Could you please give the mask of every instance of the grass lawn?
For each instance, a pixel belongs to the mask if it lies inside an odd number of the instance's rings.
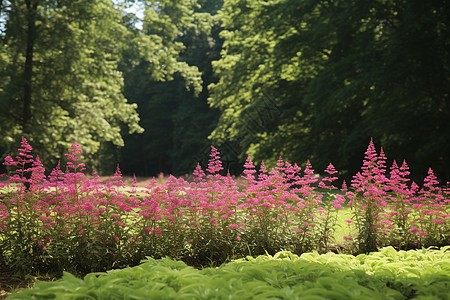
[[[349,232],[348,223],[344,221],[347,220],[351,219],[352,213],[351,209],[349,207],[345,207],[345,208],[339,211],[336,228],[335,229],[335,239],[336,243],[341,243],[345,241],[343,237],[343,236],[348,235],[349,235]]]

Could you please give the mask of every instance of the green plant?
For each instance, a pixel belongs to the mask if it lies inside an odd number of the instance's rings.
[[[316,252],[298,256],[287,251],[279,252],[273,256],[267,255],[239,259],[215,268],[195,269],[181,262],[165,258],[157,260],[149,258],[136,267],[110,271],[106,273],[92,273],[81,279],[66,272],[61,280],[53,282],[38,282],[34,288],[11,295],[10,299],[146,299],[268,299],[272,298],[283,299],[446,299],[450,280],[450,248],[397,251],[390,246],[375,253],[354,256],[350,255],[329,253],[320,255]]]

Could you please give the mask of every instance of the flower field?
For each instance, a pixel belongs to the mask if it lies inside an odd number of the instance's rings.
[[[408,179],[409,171],[405,162],[399,166],[395,161],[388,170],[383,150],[378,155],[372,142],[368,146],[361,170],[348,185],[339,181],[335,168],[330,164],[321,178],[315,175],[310,162],[303,168],[280,159],[276,167],[269,170],[261,163],[257,168],[248,157],[241,179],[237,180],[228,174],[224,176],[219,151],[212,146],[209,164],[204,170],[198,164],[191,181],[170,176],[163,185],[155,180],[144,189],[138,188],[135,181],[128,187],[124,185],[119,167],[111,180],[104,184],[95,173],[88,177],[83,173],[84,166],[80,158],[82,151],[75,142],[67,152],[65,168],[58,165],[47,176],[38,156],[34,156],[31,147],[24,137],[16,158],[7,155],[4,164],[8,169],[0,191],[0,264],[20,276],[28,274],[62,274],[63,270],[78,275],[137,265],[147,257],[157,258],[170,257],[196,267],[220,264],[234,258],[271,254],[284,250],[298,255],[313,251],[325,253],[333,249],[351,254],[368,253],[389,245],[399,250],[418,249],[431,246],[445,246],[449,244],[449,189],[441,186],[430,169],[421,187]],[[335,235],[340,213],[344,209],[352,213],[339,230],[347,232],[343,237]],[[345,241],[337,246],[336,239]]]

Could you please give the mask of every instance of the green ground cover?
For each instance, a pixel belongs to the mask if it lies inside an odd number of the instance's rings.
[[[273,256],[268,255],[244,258],[227,263],[217,268],[205,268],[201,270],[188,266],[182,262],[165,258],[156,260],[150,258],[135,267],[101,273],[92,273],[81,279],[66,272],[62,279],[52,282],[38,282],[34,288],[11,295],[8,299],[241,299],[406,299],[449,299],[450,277],[450,248],[397,251],[391,247],[386,247],[377,252],[355,256],[350,255],[329,253],[320,255],[316,252],[303,254],[298,256],[286,251],[277,253]]]

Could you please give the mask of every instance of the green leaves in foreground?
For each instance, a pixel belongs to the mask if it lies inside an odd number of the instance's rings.
[[[436,250],[425,250],[397,251],[390,247],[384,248],[379,252],[356,256],[329,253],[322,255],[315,253],[304,254],[300,257],[289,252],[280,252],[273,256],[249,257],[231,262],[218,268],[208,268],[199,271],[182,263],[165,258],[159,260],[149,259],[136,267],[110,271],[106,273],[91,273],[81,280],[68,273],[64,274],[63,278],[54,282],[38,282],[34,288],[12,295],[9,299],[208,299],[372,299],[449,299],[448,292],[450,285],[450,246]]]

